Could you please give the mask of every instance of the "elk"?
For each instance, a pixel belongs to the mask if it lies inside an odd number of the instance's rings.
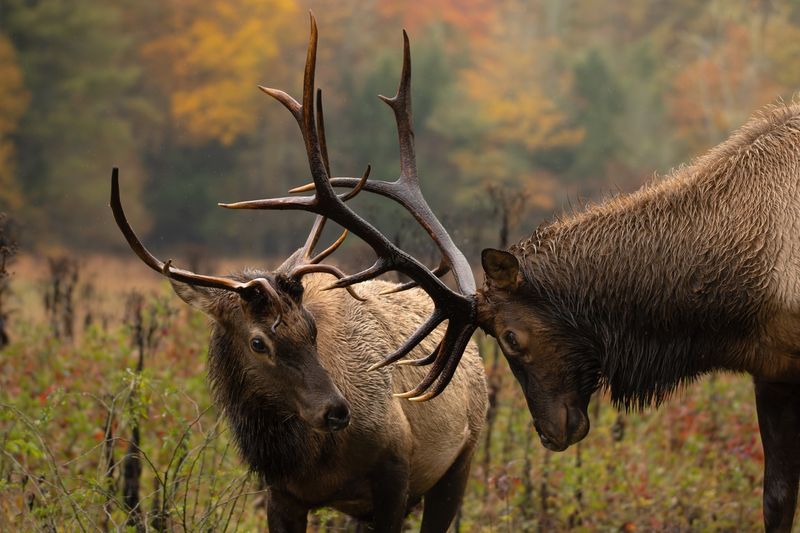
[[[400,361],[446,320],[445,336],[427,357],[401,362],[431,368],[416,388],[398,395],[416,401],[430,400],[445,391],[473,331],[479,327],[496,338],[524,394],[542,445],[558,452],[583,439],[589,431],[588,404],[593,392],[606,389],[617,407],[640,409],[661,404],[677,389],[713,371],[748,373],[754,377],[757,412],[765,455],[764,518],[767,531],[790,531],[795,509],[800,471],[800,268],[800,104],[774,106],[757,115],[722,144],[658,182],[542,225],[532,236],[506,250],[484,249],[481,260],[486,282],[477,290],[468,264],[419,193],[413,147],[410,105],[410,65],[407,36],[401,85],[396,98],[383,98],[395,112],[400,134],[401,174],[395,182],[330,176],[322,161],[324,131],[314,127],[313,100],[316,30],[313,20],[302,106],[280,91],[264,89],[291,110],[301,125],[307,149],[318,155],[310,170],[313,182],[292,191],[314,191],[314,196],[265,199],[226,205],[231,208],[304,210],[328,215],[372,246],[379,258],[371,268],[336,281],[335,287],[353,286],[392,270],[408,275],[436,304],[429,318],[374,369]],[[333,192],[335,187],[361,189],[390,198],[405,207],[431,235],[443,253],[441,265],[431,271],[394,245],[354,212]],[[438,278],[452,270],[457,288],[450,289]]]
[[[444,532],[452,521],[463,497],[471,459],[484,421],[487,401],[483,367],[475,343],[468,345],[463,364],[442,400],[428,405],[411,404],[392,397],[391,390],[402,390],[421,378],[421,369],[407,366],[390,371],[367,372],[430,311],[425,297],[413,291],[386,297],[397,286],[380,280],[359,286],[359,294],[325,290],[338,269],[317,262],[345,239],[341,238],[330,249],[308,260],[326,219],[319,217],[306,244],[275,271],[246,270],[228,277],[203,276],[179,269],[150,255],[129,227],[120,202],[116,172],[112,182],[112,205],[116,219],[133,249],[147,265],[168,277],[178,297],[213,319],[207,369],[215,402],[224,411],[242,456],[269,488],[268,519],[270,532],[305,531],[308,510],[328,506],[374,525],[376,531],[399,531],[410,508],[424,498],[422,532]],[[420,347],[432,350],[432,341]]]
[[[305,244],[274,271],[245,270],[227,277],[199,275],[155,258],[144,246],[127,221],[120,199],[118,171],[114,169],[111,182],[111,208],[118,226],[133,251],[148,266],[168,278],[179,297],[211,318],[212,327],[207,370],[215,402],[226,416],[243,459],[269,486],[268,523],[270,533],[306,531],[308,510],[326,506],[371,523],[377,532],[399,532],[411,507],[424,500],[421,532],[446,532],[460,505],[469,473],[470,464],[486,414],[487,395],[484,371],[475,343],[466,344],[465,356],[447,391],[431,404],[413,404],[391,396],[393,391],[401,392],[423,377],[423,369],[411,365],[367,373],[368,368],[379,366],[385,353],[403,341],[432,309],[423,292],[377,280],[362,284],[359,289],[331,290],[331,281],[345,276],[338,268],[320,262],[342,243],[347,231],[325,251],[311,257],[327,218],[319,215]],[[317,123],[300,122],[304,137],[323,127],[319,94]],[[328,166],[324,140],[320,152],[308,151],[309,164]],[[419,343],[419,357],[434,349],[440,331]],[[368,168],[358,187],[336,201],[350,200],[368,180]]]

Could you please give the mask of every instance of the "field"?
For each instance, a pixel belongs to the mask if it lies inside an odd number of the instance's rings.
[[[98,530],[251,531],[265,528],[264,491],[240,463],[225,426],[210,401],[205,378],[207,321],[174,297],[167,284],[138,264],[105,258],[81,261],[72,296],[53,297],[53,277],[45,260],[22,256],[13,266],[11,344],[0,352],[0,531],[93,531]],[[618,414],[603,397],[594,399],[590,408],[592,431],[582,443],[559,455],[545,450],[538,442],[520,391],[491,339],[479,339],[497,404],[472,467],[471,479],[456,528],[461,531],[744,531],[761,529],[761,484],[763,459],[749,380],[739,375],[707,378],[679,394],[657,412]],[[311,531],[347,531],[355,527],[347,518],[322,509],[310,520]],[[419,509],[406,521],[409,532],[418,529]],[[70,320],[75,329],[70,336],[64,321]]]

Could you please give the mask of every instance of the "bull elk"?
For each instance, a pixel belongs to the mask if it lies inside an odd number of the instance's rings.
[[[313,196],[258,200],[227,205],[232,208],[297,209],[326,214],[370,244],[379,258],[370,269],[337,280],[335,287],[352,286],[394,269],[407,275],[430,296],[436,305],[430,317],[377,367],[400,361],[446,320],[446,334],[428,357],[402,362],[431,368],[417,387],[400,395],[420,402],[441,394],[450,382],[473,330],[479,327],[496,338],[524,394],[543,446],[558,452],[583,439],[589,431],[587,408],[592,393],[606,389],[617,407],[642,408],[661,404],[680,386],[714,371],[746,372],[754,377],[758,418],[765,453],[764,520],[768,531],[789,531],[793,520],[800,472],[800,156],[800,104],[770,107],[704,156],[657,183],[541,226],[534,234],[506,251],[487,249],[482,252],[485,285],[477,291],[469,267],[419,193],[414,154],[410,107],[410,64],[407,39],[400,90],[395,98],[383,98],[395,112],[400,133],[401,173],[397,181],[365,181],[350,177],[331,177],[324,162],[324,130],[314,122],[313,103],[316,32],[313,20],[302,105],[277,90],[264,89],[291,110],[300,124],[310,156],[312,183],[293,191],[315,191]],[[441,266],[431,271],[396,247],[354,212],[333,192],[335,187],[358,188],[382,195],[402,204],[430,233],[443,253]],[[456,290],[448,288],[438,278],[450,269],[455,276]]]
[[[319,263],[344,240],[344,234],[328,250],[311,257],[326,218],[319,215],[305,245],[273,272],[246,270],[228,277],[203,276],[178,268],[153,256],[142,244],[127,221],[119,197],[118,171],[112,173],[111,207],[117,224],[131,247],[145,264],[168,278],[179,297],[212,318],[208,373],[215,402],[224,411],[241,455],[269,487],[268,520],[270,532],[305,532],[308,510],[326,506],[371,523],[378,532],[399,532],[411,507],[423,499],[422,532],[445,532],[456,514],[466,486],[470,463],[486,415],[487,397],[483,367],[475,344],[464,342],[466,354],[448,389],[436,403],[412,404],[393,397],[391,392],[405,390],[423,377],[423,369],[411,365],[367,373],[432,311],[427,298],[417,291],[401,292],[404,287],[376,280],[360,285],[358,291],[329,290],[331,280],[345,277],[336,267]],[[312,103],[293,107],[306,139],[323,129],[320,99],[316,123],[305,120]],[[329,168],[324,141],[307,154],[312,168]],[[419,343],[420,356],[433,349],[441,332]],[[349,201],[367,181],[368,170],[355,190],[335,200]],[[289,95],[272,91],[288,103]]]

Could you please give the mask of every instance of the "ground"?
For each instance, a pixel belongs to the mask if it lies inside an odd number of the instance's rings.
[[[12,344],[0,353],[0,530],[26,531],[123,529],[129,518],[122,496],[125,452],[130,449],[134,425],[139,424],[142,472],[139,493],[141,513],[129,521],[172,530],[254,531],[265,524],[263,493],[238,459],[224,424],[211,404],[205,379],[207,320],[174,298],[166,282],[136,262],[104,257],[83,259],[74,300],[75,339],[57,338],[42,302],[49,275],[44,261],[28,256],[14,264]],[[679,393],[659,411],[619,415],[604,397],[595,398],[590,408],[592,430],[583,442],[562,453],[547,452],[537,441],[524,400],[502,358],[494,371],[495,354],[493,340],[478,336],[487,368],[499,385],[489,447],[483,434],[458,524],[461,531],[743,531],[761,529],[761,488],[763,457],[759,439],[750,380],[745,376],[721,375],[698,383]],[[350,530],[353,525],[336,513],[322,510],[311,519],[311,531]],[[406,522],[409,532],[417,529],[420,518],[419,508]],[[135,371],[141,343],[145,351],[142,374]],[[135,287],[145,295],[140,304],[128,296]],[[137,327],[146,334],[137,342]]]

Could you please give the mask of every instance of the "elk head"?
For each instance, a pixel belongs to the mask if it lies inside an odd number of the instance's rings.
[[[303,305],[302,276],[311,272],[327,272],[339,277],[344,277],[336,268],[318,263],[337,248],[345,238],[346,232],[330,247],[312,259],[311,255],[325,222],[324,217],[318,217],[306,244],[275,272],[246,271],[231,277],[218,277],[201,275],[173,267],[171,261],[161,262],[143,246],[126,219],[119,197],[118,170],[114,169],[112,176],[111,206],[117,223],[130,246],[143,262],[169,279],[178,296],[213,320],[210,354],[211,366],[210,374],[217,395],[231,408],[230,402],[280,411],[278,415],[297,416],[318,431],[338,431],[349,424],[349,405],[318,360],[315,321]]]
[[[596,366],[587,364],[595,359],[588,356],[575,341],[574,331],[562,331],[560,322],[546,313],[546,306],[530,281],[524,276],[517,256],[510,252],[486,248],[482,253],[482,264],[485,275],[485,285],[478,293],[478,323],[483,330],[496,338],[507,361],[524,394],[542,444],[553,451],[561,451],[584,438],[590,429],[587,409],[590,398],[598,383]]]

